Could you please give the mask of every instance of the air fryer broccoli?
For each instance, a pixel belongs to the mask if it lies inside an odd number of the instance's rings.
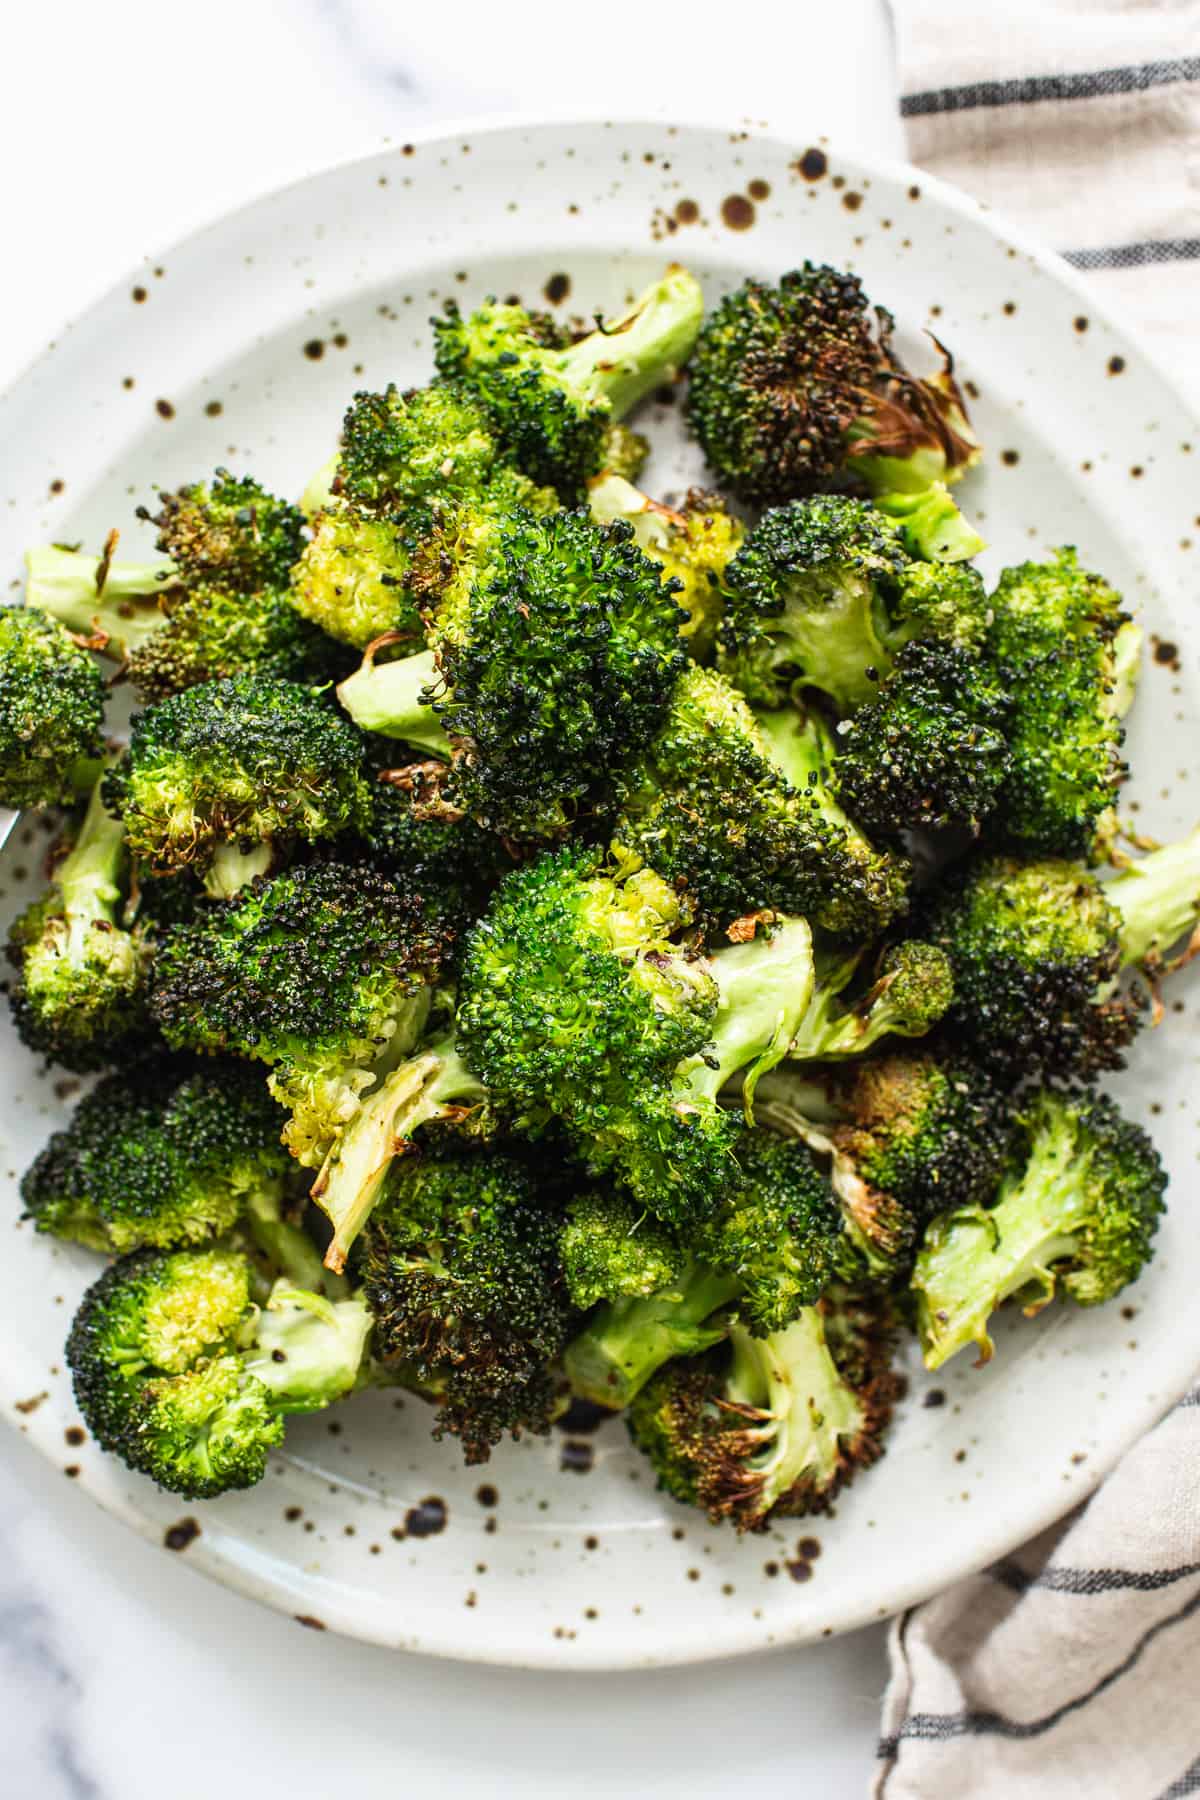
[[[359,1297],[336,1301],[279,1280],[261,1307],[255,1304],[254,1268],[245,1254],[218,1247],[199,1251],[140,1251],[115,1262],[87,1291],[73,1321],[66,1352],[82,1417],[97,1442],[132,1468],[187,1499],[203,1499],[255,1485],[265,1473],[268,1456],[282,1441],[287,1414],[320,1410],[350,1391],[360,1378],[371,1324],[370,1312]]]
[[[1136,1279],[1151,1256],[1167,1181],[1165,1169],[1145,1132],[1122,1116],[1112,1099],[1085,1091],[1041,1090],[1023,1104],[1020,1146],[991,1205],[960,1206],[937,1217],[928,1228],[913,1274],[919,1332],[927,1368],[936,1369],[966,1344],[976,1344],[982,1361],[992,1356],[989,1317],[1007,1298],[1015,1296],[1030,1316],[1060,1295],[1081,1305],[1106,1303]]]
[[[807,262],[773,287],[752,278],[720,302],[703,325],[692,362],[687,415],[713,469],[742,499],[767,506],[811,493],[839,475],[853,473],[895,514],[921,555],[947,560],[970,558],[984,543],[960,515],[945,488],[976,463],[981,453],[946,351],[941,372],[930,378],[913,378],[891,350],[892,319],[884,309],[871,306],[856,276]]]
[[[684,269],[674,266],[635,301],[629,311],[571,345],[548,344],[524,308],[491,300],[464,319],[451,301],[443,318],[433,320],[437,369],[444,378],[462,380],[477,393],[497,437],[523,473],[535,481],[555,486],[570,500],[578,496],[587,478],[601,467],[607,426],[622,419],[642,397],[674,376],[690,354],[702,321],[703,301],[698,282]]]
[[[824,691],[842,712],[852,712],[876,697],[902,646],[912,639],[933,639],[971,649],[982,648],[989,614],[982,580],[971,567],[913,563],[889,520],[865,502],[834,495],[796,501],[765,513],[725,572],[727,598],[720,634],[724,669],[755,705],[779,707],[796,686],[812,686]]]
[[[133,717],[128,757],[105,777],[105,797],[123,818],[129,848],[154,873],[170,873],[186,866],[195,869],[212,895],[227,896],[270,866],[278,848],[332,838],[361,824],[368,805],[362,738],[316,690],[250,673],[196,686]]]
[[[941,946],[909,938],[889,946],[879,958],[873,977],[864,991],[847,992],[861,968],[864,951],[847,952],[822,944],[816,953],[814,992],[797,1026],[787,1055],[798,1061],[834,1061],[863,1055],[886,1036],[920,1037],[926,1035],[948,1011],[954,993],[951,963]]]
[[[108,1253],[123,1254],[136,1249],[185,1247],[221,1236],[247,1215],[271,1219],[280,1213],[289,1158],[278,1140],[282,1116],[257,1071],[241,1064],[170,1058],[141,1063],[105,1079],[81,1101],[67,1129],[55,1133],[23,1177],[21,1192],[26,1211],[38,1229]]]
[[[608,467],[588,484],[588,506],[592,517],[601,523],[627,520],[642,551],[678,583],[676,599],[686,616],[680,631],[691,657],[702,663],[711,659],[724,607],[724,572],[744,541],[745,528],[741,520],[729,512],[719,496],[693,488],[677,510],[654,501]]]
[[[18,808],[70,805],[91,789],[100,771],[104,750],[102,735],[105,684],[94,660],[63,626],[28,606],[0,608],[0,805]]]

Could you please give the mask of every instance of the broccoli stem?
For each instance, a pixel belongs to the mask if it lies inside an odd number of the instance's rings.
[[[412,744],[445,761],[451,760],[452,746],[433,709],[423,697],[426,691],[437,684],[439,676],[432,650],[387,663],[366,662],[338,687],[338,697],[344,709],[360,728]]]
[[[248,850],[243,850],[228,842],[216,845],[203,883],[205,891],[211,898],[230,899],[257,876],[268,873],[273,860],[273,850],[269,844],[257,845]]]
[[[891,1017],[886,1018],[885,996],[864,1015],[841,1007],[839,997],[851,979],[862,958],[862,950],[856,950],[848,954],[818,953],[813,995],[794,1034],[788,1053],[789,1059],[797,1061],[815,1061],[840,1058],[861,1053],[891,1029]]]
[[[264,1309],[258,1313],[255,1325],[255,1351],[246,1358],[246,1370],[267,1388],[273,1413],[286,1414],[319,1410],[351,1391],[358,1381],[373,1320],[365,1301],[355,1297],[334,1302],[319,1293],[297,1287],[285,1278],[276,1283]]]
[[[1137,622],[1128,618],[1118,629],[1112,643],[1113,666],[1112,679],[1112,691],[1109,702],[1113,716],[1121,719],[1129,712],[1136,694],[1145,632]]]
[[[564,1354],[564,1370],[575,1395],[615,1410],[627,1406],[656,1371],[673,1358],[699,1355],[726,1336],[726,1325],[710,1323],[714,1314],[738,1298],[739,1284],[735,1278],[692,1261],[670,1285],[644,1298],[624,1297],[602,1304]]]
[[[28,550],[26,603],[49,614],[78,634],[105,640],[95,646],[108,656],[122,662],[150,639],[165,623],[157,599],[174,574],[174,564],[167,558],[148,563],[111,562],[104,573],[102,587],[96,590],[103,560],[51,545]]]
[[[703,319],[703,297],[698,283],[688,271],[673,265],[662,279],[648,287],[624,316],[595,330],[579,342],[549,360],[549,365],[566,383],[609,403],[613,420],[619,420],[649,392],[672,378],[693,349]]]
[[[748,1116],[752,1111],[754,1088],[760,1076],[784,1058],[812,996],[814,973],[811,930],[805,920],[782,920],[771,933],[714,953],[709,966],[719,988],[712,1046],[683,1065],[684,1096],[712,1102],[725,1084],[746,1069],[742,1091]]]
[[[82,954],[83,941],[96,921],[103,920],[117,927],[121,892],[121,879],[127,859],[122,821],[107,810],[99,781],[92,790],[81,826],[72,848],[56,870],[54,879],[62,897],[63,909],[70,925],[71,939]],[[114,929],[114,937],[128,943],[128,934]]]
[[[990,1315],[1009,1297],[1026,1289],[1028,1315],[1038,1311],[1055,1296],[1054,1263],[1073,1254],[1089,1217],[1088,1152],[1080,1147],[1068,1112],[1064,1110],[1035,1134],[1025,1169],[1006,1178],[996,1202],[991,1208],[971,1207],[943,1215],[931,1223],[916,1261],[912,1284],[917,1293],[918,1330],[927,1369],[937,1369],[968,1342],[978,1346],[980,1363],[989,1360],[994,1350],[987,1328]]]
[[[964,517],[943,482],[939,480],[918,491],[881,491],[874,494],[875,506],[898,525],[905,545],[911,555],[923,561],[949,563],[970,560],[986,548],[986,542]]]
[[[418,1128],[436,1119],[450,1119],[487,1099],[486,1090],[458,1055],[449,1034],[387,1075],[374,1092],[368,1094],[321,1170],[310,1192],[335,1227],[324,1265],[339,1273],[344,1267],[347,1254],[380,1197],[394,1158],[404,1152]]]
[[[311,519],[328,506],[333,494],[333,484],[340,465],[340,451],[335,451],[310,477],[300,496],[299,505],[306,518]]]
[[[1121,917],[1120,938],[1122,967],[1158,962],[1182,937],[1194,931],[1200,919],[1200,826],[1182,840],[1146,855],[1103,888],[1105,896]]]
[[[820,1310],[808,1306],[784,1329],[756,1338],[736,1322],[729,1331],[734,1360],[725,1388],[726,1400],[761,1413],[761,1421],[748,1423],[744,1435],[751,1447],[742,1472],[754,1480],[756,1489],[751,1510],[755,1518],[763,1518],[790,1489],[801,1483],[824,1495],[835,1482],[842,1458],[841,1444],[859,1437],[868,1422],[861,1402],[840,1374],[828,1347]]]

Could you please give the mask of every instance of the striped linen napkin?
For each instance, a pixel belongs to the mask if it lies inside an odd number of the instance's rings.
[[[891,1676],[884,1703],[876,1800],[1167,1800],[1200,1793],[1200,1391],[1199,1387],[1134,1448],[1085,1507],[1005,1561],[899,1617],[890,1633]],[[1012,0],[995,7],[943,0],[894,0],[903,111],[912,159],[1013,217],[1091,277],[1144,330],[1172,369],[1200,390],[1200,5],[1194,0]]]

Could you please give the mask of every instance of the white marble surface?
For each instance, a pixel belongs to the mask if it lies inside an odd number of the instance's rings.
[[[748,1787],[825,1800],[864,1793],[869,1779],[884,1663],[881,1631],[777,1658],[625,1677],[538,1676],[411,1660],[303,1630],[189,1574],[185,1561],[138,1541],[84,1500],[11,1431],[0,1435],[0,1794],[14,1800],[209,1800],[216,1787],[230,1798],[431,1792],[498,1799],[609,1793],[722,1800]],[[214,0],[188,12],[139,0],[63,0],[55,7],[12,8],[5,20],[5,101],[0,120],[9,255],[0,294],[0,380],[16,371],[58,326],[137,259],[255,193],[439,119],[489,111],[663,112],[722,118],[747,115],[899,155],[885,0],[794,1],[780,26],[768,4],[603,10],[595,19],[543,5],[417,9],[389,0]]]

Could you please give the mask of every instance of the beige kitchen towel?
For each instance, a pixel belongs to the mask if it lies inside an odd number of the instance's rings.
[[[890,1636],[892,1671],[884,1706],[877,1794],[884,1800],[1168,1800],[1200,1792],[1200,1394],[1198,1388],[1132,1450],[1084,1509],[995,1567],[899,1617]],[[894,0],[902,104],[912,160],[962,186],[1062,254],[1148,334],[1162,361],[1200,394],[1200,5],[1194,0],[1034,0],[983,7],[966,0]]]

